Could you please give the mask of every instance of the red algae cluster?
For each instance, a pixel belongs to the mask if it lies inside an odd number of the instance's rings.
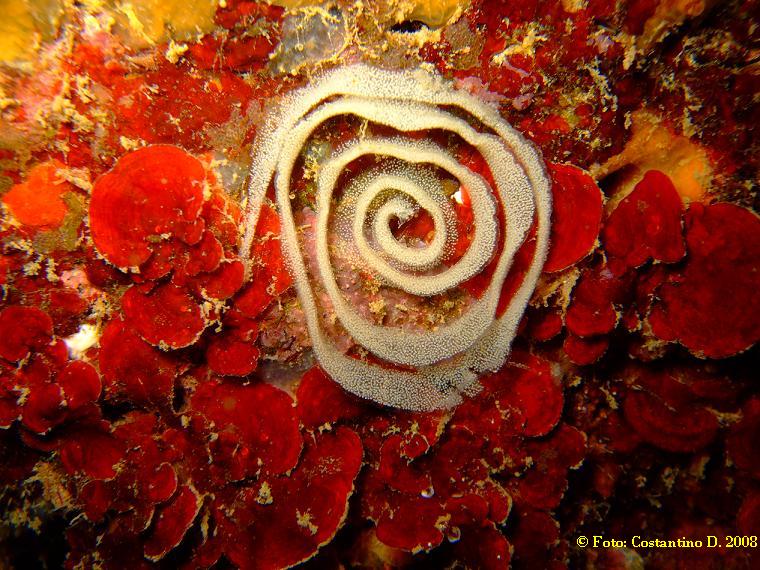
[[[130,14],[94,5],[35,8],[12,31],[17,41],[0,62],[0,497],[0,566],[15,568],[473,568],[754,568],[760,561],[757,547],[725,548],[727,537],[760,535],[760,398],[757,376],[760,329],[760,219],[756,212],[758,81],[750,44],[758,26],[751,2],[495,2],[263,3],[229,0],[217,4],[191,3],[196,20],[138,1]],[[552,187],[552,219],[547,259],[504,366],[478,377],[482,389],[451,409],[422,413],[382,406],[348,393],[313,361],[306,322],[281,245],[282,222],[271,193],[263,201],[250,250],[243,252],[245,188],[252,148],[268,105],[327,69],[356,61],[389,69],[425,67],[493,106],[541,152]],[[494,269],[493,260],[451,296],[416,304],[388,293],[360,268],[343,267],[351,296],[377,322],[428,331],[458,315],[481,296]],[[328,153],[355,135],[392,130],[342,119],[317,132],[297,157],[290,197],[304,250],[313,247],[315,172]],[[414,138],[444,146],[469,170],[492,183],[492,173],[480,154],[432,129],[414,132]],[[501,315],[519,287],[537,247],[535,224],[518,250],[495,311]],[[463,187],[453,203],[457,240],[446,262],[454,264],[473,242],[471,197]],[[390,227],[399,244],[419,244],[433,240],[433,220],[420,212]],[[634,534],[648,540],[720,540],[723,547],[667,549],[631,545]],[[329,303],[321,304],[329,332],[351,358],[369,359],[333,319]],[[613,547],[584,547],[576,538],[595,535],[629,541]],[[58,23],[59,34],[34,27],[47,18]]]

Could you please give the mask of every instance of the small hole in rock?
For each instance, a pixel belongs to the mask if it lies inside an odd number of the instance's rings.
[[[411,20],[407,21],[403,21],[394,25],[390,28],[392,32],[405,33],[415,33],[424,29],[428,29],[429,28],[424,22],[416,20]]]

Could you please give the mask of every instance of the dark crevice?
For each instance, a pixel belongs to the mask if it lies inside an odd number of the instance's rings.
[[[429,26],[423,22],[418,20],[406,20],[408,21],[403,21],[392,26],[390,29],[392,32],[403,33],[415,33],[425,29],[429,29]]]

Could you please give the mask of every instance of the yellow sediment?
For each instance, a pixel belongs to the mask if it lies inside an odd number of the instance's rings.
[[[214,26],[213,18],[219,3],[215,0],[126,0],[109,5],[115,17],[114,31],[133,47],[140,48],[163,43],[170,40],[187,41],[212,30]]]
[[[62,2],[58,0],[0,0],[0,12],[4,15],[0,22],[0,63],[13,64],[25,63],[32,59],[41,43],[53,38],[58,27],[62,13]]]
[[[438,28],[456,19],[470,4],[470,0],[389,0],[388,2],[378,3],[371,6],[368,2],[365,8],[372,11],[383,11],[384,19],[391,19],[398,23],[405,21],[420,21],[433,28]],[[326,4],[326,2],[318,0],[273,0],[273,4],[289,9],[295,9]]]

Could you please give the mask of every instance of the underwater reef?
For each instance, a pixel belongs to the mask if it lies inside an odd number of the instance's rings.
[[[377,0],[184,0],[3,0],[0,51],[0,568],[152,568],[329,569],[450,568],[751,569],[760,566],[760,348],[760,218],[757,213],[760,106],[760,7],[756,1],[686,0]]]

